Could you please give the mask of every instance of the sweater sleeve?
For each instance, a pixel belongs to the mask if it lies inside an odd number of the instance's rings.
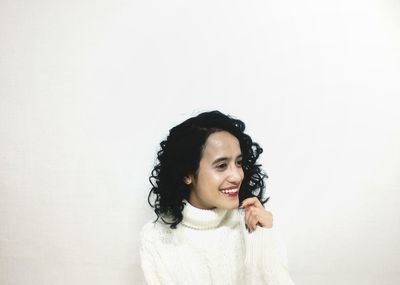
[[[152,238],[155,234],[153,224],[146,224],[142,230],[141,235],[141,244],[140,251],[141,265],[144,275],[146,284],[151,285],[169,285],[174,283],[169,274],[166,268],[163,264],[157,249],[157,245],[156,241]]]
[[[273,228],[266,228],[258,227],[254,232],[250,233],[245,229],[244,221],[242,223],[244,235],[245,250],[246,250],[244,263],[245,265],[245,275],[246,284],[251,285],[265,284],[266,285],[294,285],[294,284],[289,274],[286,254],[286,250],[282,241]]]

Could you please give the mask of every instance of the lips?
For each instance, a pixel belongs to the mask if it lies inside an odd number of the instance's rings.
[[[219,189],[222,191],[223,190],[228,190],[237,189],[240,187],[236,185],[233,185],[228,187],[223,188]]]
[[[239,187],[237,186],[229,186],[231,187],[226,187],[219,190],[221,192],[224,194],[231,196],[233,196],[237,195],[238,191],[239,191]]]

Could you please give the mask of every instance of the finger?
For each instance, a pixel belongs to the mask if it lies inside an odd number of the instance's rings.
[[[246,208],[245,213],[245,221],[247,225],[250,230],[250,232],[254,231],[256,228],[260,218],[260,214],[259,209],[258,209],[253,206],[250,206]]]
[[[253,205],[259,208],[259,207],[263,207],[261,203],[260,202],[257,197],[252,197],[250,198],[246,198],[242,203],[240,207],[240,208],[244,208],[249,206],[252,205]]]
[[[245,208],[245,222],[248,227],[251,230],[249,231],[253,231],[254,229],[252,220],[254,215],[254,210],[257,209],[253,206],[247,206],[249,207]]]
[[[269,212],[264,209],[254,208],[253,213],[253,215],[257,215],[258,217],[258,225],[260,225],[262,227],[271,228],[273,225],[273,217],[272,213]]]
[[[247,198],[241,202],[239,206],[239,208],[246,208],[244,207],[248,206],[248,198]]]
[[[250,210],[252,209],[248,208],[245,208],[245,223],[249,230],[251,229],[250,226],[249,217],[250,219]]]
[[[259,216],[254,214],[255,215],[251,215],[249,218],[249,222],[251,230],[254,231],[256,230],[259,219]]]
[[[252,198],[247,198],[244,200],[243,201],[240,207],[243,208],[247,207],[256,203],[256,200],[259,200],[255,197],[250,197]]]
[[[255,231],[257,223],[256,216],[250,216],[249,219],[249,227],[251,231],[251,232]]]

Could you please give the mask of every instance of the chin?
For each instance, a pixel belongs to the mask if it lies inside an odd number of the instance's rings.
[[[218,198],[219,202],[217,207],[220,208],[229,210],[234,209],[239,207],[239,198],[238,193],[234,194],[235,195],[229,194],[231,195],[224,194],[220,192],[219,195],[220,195]]]
[[[224,201],[221,203],[219,208],[225,209],[229,210],[238,208],[239,206],[239,199],[237,199],[233,201]]]

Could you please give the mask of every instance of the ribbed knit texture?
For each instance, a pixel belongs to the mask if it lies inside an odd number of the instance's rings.
[[[183,212],[183,219],[176,229],[171,229],[161,221],[146,223],[141,232],[141,263],[147,284],[168,284],[200,285],[211,284],[244,285],[248,284],[255,285],[261,284],[272,285],[293,285],[287,269],[286,257],[281,255],[273,230],[259,227],[252,233],[248,233],[244,225],[244,210],[225,210],[221,209],[207,210],[197,209],[187,202]]]

